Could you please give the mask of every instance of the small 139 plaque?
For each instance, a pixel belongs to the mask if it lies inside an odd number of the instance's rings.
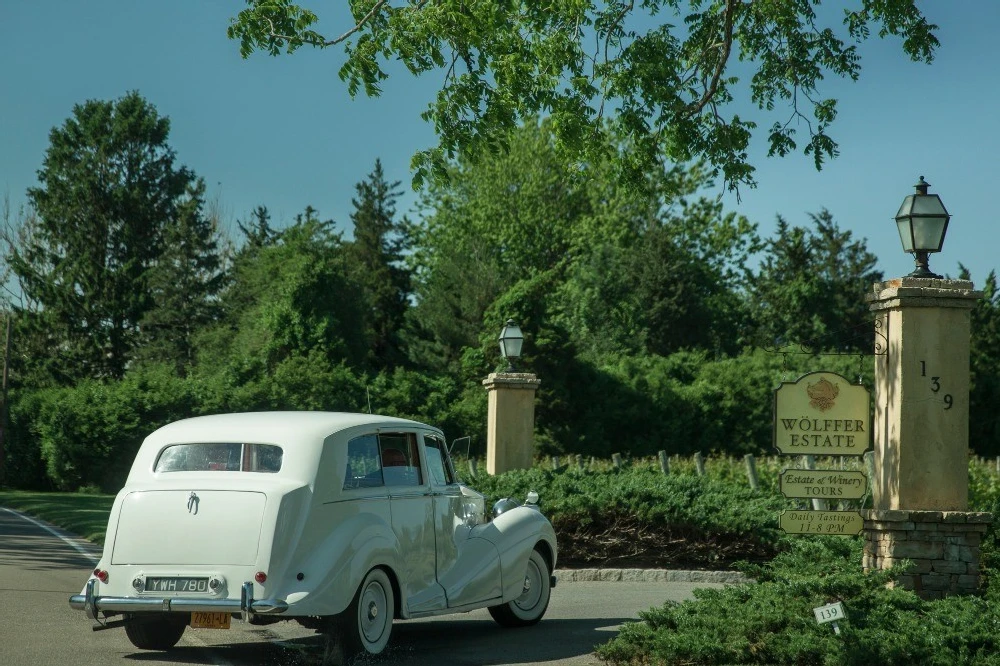
[[[816,619],[819,624],[846,620],[846,613],[841,601],[834,603],[819,607],[813,609]]]

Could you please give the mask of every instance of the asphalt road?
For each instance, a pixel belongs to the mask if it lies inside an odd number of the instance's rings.
[[[122,629],[92,632],[92,623],[80,612],[68,608],[67,597],[79,593],[99,554],[93,546],[12,511],[0,508],[0,664],[7,666],[41,666],[71,664],[75,666],[209,664],[219,666],[316,666],[322,660],[323,638],[291,621],[258,628],[234,620],[231,631],[188,629],[177,647],[168,653],[137,650],[128,641]],[[612,638],[621,624],[636,618],[639,611],[673,600],[689,599],[694,588],[712,586],[706,583],[563,582],[554,590],[548,611],[539,626],[523,629],[503,629],[494,623],[486,611],[395,623],[389,650],[378,658],[364,663],[422,666],[514,666],[594,666],[602,663],[592,654],[595,646]]]

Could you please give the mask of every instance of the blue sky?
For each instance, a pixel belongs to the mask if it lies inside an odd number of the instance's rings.
[[[89,99],[116,99],[134,88],[172,120],[171,143],[180,161],[204,177],[230,225],[261,203],[268,206],[277,222],[287,222],[309,204],[347,229],[354,187],[380,158],[389,178],[404,181],[400,212],[407,212],[415,198],[409,187],[411,154],[434,143],[433,130],[418,117],[442,79],[438,73],[417,80],[404,75],[387,81],[382,98],[351,100],[336,73],[342,61],[341,50],[301,50],[293,56],[239,58],[238,45],[225,37],[226,26],[244,3],[233,0],[0,0],[0,195],[8,193],[14,208],[23,203],[48,146],[48,132],[71,115],[73,105]],[[977,287],[998,262],[996,219],[1000,204],[1000,174],[995,166],[1000,150],[1000,98],[995,50],[1000,3],[993,0],[943,0],[921,4],[943,43],[932,66],[909,62],[894,39],[872,40],[862,50],[863,75],[857,83],[828,79],[820,93],[839,99],[839,117],[832,130],[842,155],[817,174],[809,157],[767,158],[764,141],[753,144],[751,158],[757,169],[758,188],[741,190],[741,202],[727,192],[726,204],[759,224],[763,234],[770,235],[777,213],[793,224],[808,224],[807,213],[828,208],[840,226],[867,240],[888,278],[912,271],[912,258],[902,252],[892,217],[921,174],[925,176],[953,216],[943,253],[931,257],[931,269],[954,276],[960,261],[970,268]],[[302,0],[323,16],[337,0]],[[762,118],[761,128],[780,118]]]

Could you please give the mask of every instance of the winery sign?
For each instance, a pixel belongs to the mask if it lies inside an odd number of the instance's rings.
[[[851,383],[839,374],[828,372],[812,372],[793,382],[783,382],[774,392],[774,445],[782,454],[801,455],[862,455],[869,447],[871,428],[870,399],[869,391],[863,386]]]

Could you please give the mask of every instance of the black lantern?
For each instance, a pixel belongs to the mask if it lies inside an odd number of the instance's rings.
[[[501,354],[508,362],[508,372],[515,370],[513,360],[520,356],[523,342],[523,335],[519,326],[515,323],[513,319],[508,319],[499,336],[499,342]]]
[[[938,194],[928,194],[929,185],[921,175],[919,181],[915,186],[917,193],[908,195],[904,200],[895,218],[904,251],[914,254],[917,268],[906,277],[941,278],[941,276],[930,272],[928,265],[928,254],[941,251],[950,218]]]

